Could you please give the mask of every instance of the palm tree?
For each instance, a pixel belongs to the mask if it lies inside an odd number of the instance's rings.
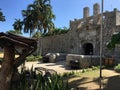
[[[23,23],[20,19],[15,19],[15,21],[13,25],[14,29],[16,34],[21,34],[22,27]]]
[[[22,34],[22,33],[17,30],[11,30],[7,31],[7,33],[11,33],[19,35]]]
[[[50,4],[50,0],[35,0],[33,4],[28,5],[27,10],[23,10],[22,13],[24,20],[23,18],[24,28],[24,32],[30,32],[31,35],[35,30],[42,32],[40,33],[47,33],[45,32],[51,33],[51,31],[52,31],[54,27],[54,23],[53,23],[52,19],[55,19],[55,16],[52,12],[52,8]]]
[[[37,29],[41,30],[41,28],[44,29],[44,33],[46,33],[48,29],[48,32],[52,32],[51,31],[54,27],[54,25],[52,21],[52,19],[55,19],[55,16],[52,12],[52,8],[50,4],[50,0],[36,0],[34,3],[35,6],[36,4],[37,9],[40,10],[39,15],[39,20],[41,21],[41,25],[40,28]]]
[[[22,13],[24,20],[23,18],[24,31],[26,33],[28,33],[29,31],[30,35],[31,37],[31,35],[34,31],[36,28],[38,24],[37,23],[37,12],[36,14],[35,10],[30,10],[32,9],[27,8],[27,10],[23,10]],[[30,7],[32,5],[27,6]]]
[[[5,16],[3,16],[3,14],[0,8],[0,21],[5,21]]]

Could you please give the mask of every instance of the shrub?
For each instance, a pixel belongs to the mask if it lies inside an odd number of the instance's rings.
[[[96,70],[100,69],[100,66],[92,66],[92,70]],[[103,69],[103,66],[102,67]]]
[[[64,77],[68,77],[75,76],[75,72],[73,71],[71,72],[64,72],[62,76]]]
[[[40,55],[35,55],[37,56],[31,55],[27,57],[26,56],[26,61],[38,61],[42,60],[42,56]]]
[[[115,71],[120,73],[120,64],[118,64],[118,65],[114,67],[114,69]]]
[[[46,76],[41,74],[37,74],[33,69],[33,67],[31,70],[23,71],[20,73],[20,80],[16,82],[12,83],[11,88],[11,90],[70,90],[69,85],[68,87],[68,82],[66,82],[64,81],[62,76],[57,74],[49,75],[51,76]]]
[[[38,56],[34,56],[36,61],[38,61],[42,60],[42,56],[40,55],[36,55]]]
[[[31,55],[27,57],[26,56],[26,61],[34,61],[34,57],[35,56]]]

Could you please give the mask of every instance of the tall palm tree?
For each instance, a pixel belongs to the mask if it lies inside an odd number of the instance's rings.
[[[50,31],[51,33],[51,31],[54,27],[54,22],[53,24],[52,19],[55,19],[55,15],[53,14],[51,5],[50,4],[50,0],[35,0],[34,5],[36,5],[37,9],[38,12],[39,10],[39,17],[38,17],[41,22],[40,21],[41,25],[38,29],[40,29],[38,30],[44,29],[44,33],[46,33],[47,29],[49,33]]]
[[[23,10],[22,13],[24,19],[23,20],[24,28],[24,32],[27,33],[29,32],[30,33],[30,37],[31,35],[34,31],[36,28],[38,24],[37,23],[37,12],[36,14],[35,10],[31,10],[30,7],[31,6],[33,5],[29,5],[29,9],[28,7],[27,10]]]
[[[15,19],[15,21],[13,25],[14,30],[18,33],[21,34],[22,27],[23,23],[20,19]]]
[[[35,0],[33,4],[28,5],[27,10],[23,10],[22,13],[24,20],[23,18],[24,28],[24,32],[30,32],[30,34],[34,32],[35,30],[36,28],[36,30],[41,32],[42,33],[47,33],[45,32],[51,33],[52,29],[53,31],[54,25],[54,24],[52,20],[55,19],[55,15],[53,14],[51,5],[50,4],[50,0]]]
[[[0,8],[0,21],[5,21],[5,16],[3,16],[3,14]]]

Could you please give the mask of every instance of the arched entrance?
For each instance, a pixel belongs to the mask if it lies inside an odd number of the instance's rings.
[[[86,43],[83,45],[84,55],[93,55],[93,45],[90,43]]]

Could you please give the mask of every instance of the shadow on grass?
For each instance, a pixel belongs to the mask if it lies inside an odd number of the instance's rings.
[[[104,78],[108,80],[107,83],[104,83],[104,87],[103,90],[120,90],[120,75],[115,75],[117,76],[111,76],[113,77]]]
[[[94,78],[90,80],[90,78],[88,77],[82,77],[71,81],[69,84],[73,89],[74,86],[75,90],[99,90],[100,82],[99,84],[100,79],[98,78]],[[100,90],[120,90],[120,75],[116,75],[116,76],[107,77],[102,79],[102,89]],[[90,88],[91,87],[93,88]]]
[[[71,88],[76,88],[74,90],[100,90],[98,89],[99,87],[99,78],[94,78],[90,79],[89,77],[83,77],[76,79],[72,80],[69,84]],[[90,85],[91,88],[91,83],[96,84],[96,85],[95,89],[89,89],[89,87]],[[89,85],[88,87],[87,85],[88,85]],[[94,86],[93,85],[93,87],[94,87]]]

